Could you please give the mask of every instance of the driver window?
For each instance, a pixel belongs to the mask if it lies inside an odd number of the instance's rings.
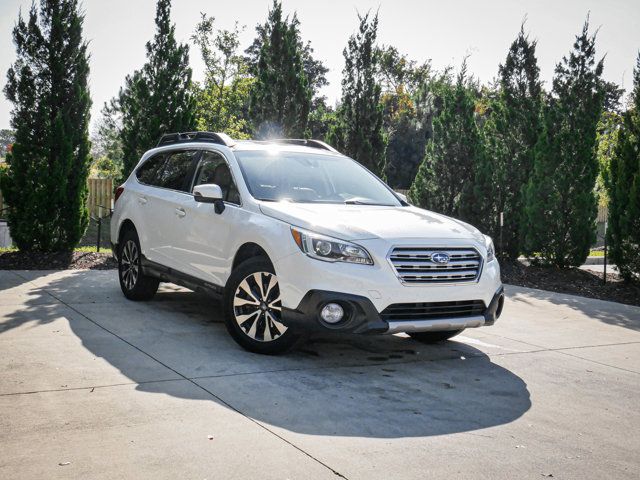
[[[195,179],[193,187],[204,184],[217,184],[221,188],[224,201],[238,205],[240,204],[240,196],[237,188],[234,182],[228,164],[220,154],[206,150],[203,154],[196,171]]]

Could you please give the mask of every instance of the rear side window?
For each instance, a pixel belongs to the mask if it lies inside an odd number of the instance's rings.
[[[148,185],[181,191],[186,191],[185,186],[185,182],[191,171],[193,161],[198,154],[197,150],[195,151],[164,152],[156,155],[147,160],[136,172],[136,176],[141,183]]]
[[[164,188],[182,191],[186,191],[185,182],[190,172],[194,158],[198,155],[199,151],[182,151],[169,154],[162,170],[159,172],[157,185]]]
[[[136,177],[141,183],[149,185],[158,186],[158,173],[164,164],[167,156],[165,153],[160,153],[150,158],[140,167],[136,170]]]

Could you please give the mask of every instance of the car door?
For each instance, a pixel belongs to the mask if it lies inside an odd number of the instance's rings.
[[[148,259],[167,267],[180,271],[184,271],[185,267],[180,261],[180,257],[175,255],[175,251],[181,247],[181,237],[184,233],[186,212],[185,207],[192,202],[193,198],[189,191],[189,182],[200,154],[200,150],[175,150],[167,153],[165,161],[156,174],[155,185],[147,191],[146,200],[147,221],[152,227],[148,230],[150,238],[148,240],[149,250]]]
[[[151,260],[157,261],[154,254],[161,232],[161,226],[157,221],[158,214],[156,216],[154,209],[157,205],[156,197],[162,192],[159,185],[160,173],[164,166],[167,156],[167,152],[160,152],[150,157],[136,170],[135,174],[138,184],[135,189],[135,201],[138,207],[132,215],[132,220],[136,226],[139,237],[143,256]]]
[[[187,268],[186,273],[208,282],[222,286],[228,273],[230,258],[235,252],[231,252],[233,241],[249,216],[241,207],[241,200],[237,186],[225,157],[220,153],[212,151],[203,151],[194,172],[191,188],[204,184],[217,184],[222,190],[225,209],[218,215],[213,204],[197,202],[191,196],[191,202],[185,208],[184,229],[179,233],[182,239],[181,248],[175,251],[175,255]]]

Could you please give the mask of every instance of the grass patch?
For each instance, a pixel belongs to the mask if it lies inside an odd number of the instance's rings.
[[[75,252],[93,253],[97,252],[97,250],[95,246],[81,246],[74,249]],[[99,251],[101,253],[106,253],[111,254],[112,251],[110,247],[108,246],[101,245],[101,247]]]

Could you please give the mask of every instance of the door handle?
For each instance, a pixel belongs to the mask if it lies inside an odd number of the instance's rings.
[[[138,199],[139,204],[144,205],[147,203],[147,198],[144,196],[139,196]]]
[[[178,216],[178,217],[182,218],[182,217],[186,216],[186,211],[182,208],[175,208],[175,212]]]

